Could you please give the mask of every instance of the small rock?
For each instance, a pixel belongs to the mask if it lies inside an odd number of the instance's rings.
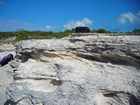
[[[13,60],[9,63],[12,68],[18,68],[19,67],[19,63],[14,60]]]

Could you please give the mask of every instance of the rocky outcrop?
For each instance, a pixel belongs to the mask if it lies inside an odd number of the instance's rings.
[[[13,81],[13,75],[12,77],[13,73],[13,68],[9,65],[1,66],[0,64],[0,105],[4,105],[5,101],[7,100],[6,93],[5,94],[6,89]],[[0,45],[0,60],[5,56],[6,56],[10,53],[14,55],[15,57],[15,47],[13,45],[7,44],[2,44],[4,45]]]
[[[66,38],[60,39],[36,40],[30,40],[19,42],[15,44],[17,52],[16,57],[17,61],[10,65],[14,68],[14,82],[8,87],[6,91],[8,98],[6,103],[10,105],[10,103],[17,105],[113,105],[135,105],[140,104],[140,41],[140,36],[130,35],[132,36],[118,36],[96,35],[91,35],[87,36],[74,36]]]

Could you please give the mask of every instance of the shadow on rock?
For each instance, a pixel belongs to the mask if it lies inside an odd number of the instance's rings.
[[[6,105],[15,105],[17,104],[11,101],[12,100],[8,100],[3,104]]]

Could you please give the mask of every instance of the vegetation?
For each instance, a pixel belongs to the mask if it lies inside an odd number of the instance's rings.
[[[140,33],[140,29],[137,29],[137,28],[133,30],[133,33]]]
[[[97,30],[93,29],[95,30],[91,30],[91,32],[98,33],[113,33],[110,31],[108,31],[102,28],[100,28]]]
[[[9,37],[17,36],[16,37],[15,41],[18,41],[30,39],[45,39],[56,38],[60,38],[64,37],[69,36],[70,33],[74,33],[75,31],[75,29],[70,30],[66,30],[63,32],[58,32],[46,31],[48,32],[44,31],[29,31],[21,29],[22,30],[18,30],[14,32],[0,32],[0,40],[3,39],[3,40]],[[95,30],[97,29],[90,30],[91,33],[119,33],[115,31],[112,32],[107,30],[106,30],[102,28],[98,28],[100,29]],[[140,29],[135,29],[131,32],[124,32],[128,34],[132,33],[135,33],[140,34]],[[122,33],[122,32],[118,32],[120,33]]]
[[[23,30],[19,32],[0,32],[0,39],[4,39],[9,37],[16,36],[16,40],[15,41],[25,40],[30,39],[45,39],[56,38],[60,38],[70,35],[68,34],[74,32],[71,30],[66,30],[63,32],[57,32],[47,31],[49,32],[41,31],[29,31]]]

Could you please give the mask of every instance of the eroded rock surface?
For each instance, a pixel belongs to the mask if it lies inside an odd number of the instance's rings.
[[[33,40],[23,41],[15,44],[17,51],[17,60],[18,66],[13,66],[14,70],[14,82],[8,87],[6,91],[8,98],[7,102],[17,105],[136,105],[140,104],[140,36],[124,36],[106,36],[91,35],[87,36],[74,36],[70,38],[57,39],[43,40]]]
[[[13,78],[12,74],[13,76],[13,71],[12,67],[8,64],[4,66],[1,66],[0,64],[0,105],[4,105],[5,101],[7,100],[6,93],[5,94],[6,88],[13,82]],[[10,53],[14,55],[15,57],[15,47],[13,45],[9,44],[2,44],[4,45],[0,45],[0,60],[5,56],[6,56]]]

